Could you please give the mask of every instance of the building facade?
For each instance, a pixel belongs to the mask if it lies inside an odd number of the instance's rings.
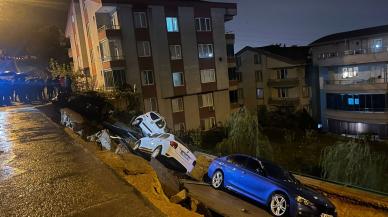
[[[288,111],[292,112],[305,109],[306,111],[311,112],[310,105],[311,100],[310,93],[310,88],[308,80],[308,47],[283,47],[279,45],[273,45],[269,46],[256,48],[248,47],[244,48],[236,54],[237,62],[237,75],[239,82],[237,91],[230,90],[231,103],[243,105],[252,112],[257,112],[260,108],[264,106],[271,111]]]
[[[317,88],[313,91],[314,105],[314,116],[322,123],[324,128],[335,133],[357,135],[367,133],[375,134],[382,138],[388,138],[388,81],[387,77],[388,65],[388,25],[329,35],[317,40],[311,44],[311,50],[313,61],[315,79]]]
[[[95,83],[95,87],[105,91],[125,86],[140,94],[142,98],[144,112],[156,111],[166,118],[169,127],[177,130],[208,129],[219,123],[225,122],[230,112],[228,68],[233,66],[233,58],[228,58],[227,45],[233,42],[231,34],[225,34],[225,22],[232,20],[237,13],[236,4],[210,2],[198,0],[124,0],[119,2],[112,0],[73,0],[70,8],[67,29],[67,35],[71,41],[71,52],[76,70],[87,68]]]

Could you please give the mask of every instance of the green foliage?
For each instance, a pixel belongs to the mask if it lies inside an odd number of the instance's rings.
[[[284,130],[284,138],[287,144],[292,145],[295,141],[296,143],[296,132],[291,130],[286,130],[288,129]]]
[[[75,73],[73,73],[73,68],[71,65],[67,64],[61,64],[56,61],[56,60],[51,58],[49,61],[49,70],[51,73],[53,77],[61,76],[59,77],[71,76]]]
[[[237,153],[247,154],[255,156],[260,156],[264,157],[268,159],[272,159],[272,148],[267,137],[262,133],[260,129],[258,124],[257,117],[252,115],[251,115],[247,110],[243,109],[238,112],[232,114],[229,119],[227,123],[227,130],[228,138],[224,140],[216,146],[219,152],[228,154]]]
[[[346,142],[340,142],[333,146],[327,147],[322,152],[320,164],[323,170],[323,177],[332,180],[342,182],[344,183],[382,191],[388,191],[388,187],[384,173],[388,170],[387,157],[383,154],[372,152],[370,148],[370,143],[367,137],[357,140],[353,140]]]

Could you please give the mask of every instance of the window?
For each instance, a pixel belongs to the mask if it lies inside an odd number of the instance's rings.
[[[199,32],[205,32],[212,31],[211,24],[211,19],[209,18],[195,18],[196,26],[196,30]]]
[[[182,45],[171,45],[169,46],[170,52],[170,56],[172,60],[175,60],[182,59],[181,46]]]
[[[143,86],[152,85],[154,84],[153,71],[149,70],[146,70],[142,72],[142,80]]]
[[[173,76],[173,86],[175,87],[179,86],[183,86],[184,85],[184,81],[183,74],[182,72],[175,72],[171,75]]]
[[[256,160],[251,158],[247,158],[246,163],[246,164],[245,168],[250,171],[256,173],[262,170],[262,168],[260,162]]]
[[[304,97],[309,97],[310,95],[310,87],[306,86],[305,85],[302,89],[303,98]]]
[[[183,122],[179,123],[174,124],[174,131],[185,131],[185,123]]]
[[[230,103],[233,104],[238,103],[238,91],[236,90],[232,90],[234,91],[229,91],[229,95]]]
[[[383,43],[382,39],[373,39],[372,42],[372,51],[376,52],[381,51],[383,47]]]
[[[260,64],[261,63],[261,59],[260,55],[256,55],[258,54],[254,55],[254,64]]]
[[[234,44],[227,44],[227,56],[230,57],[234,57],[234,51],[235,53],[234,48]]]
[[[122,53],[121,42],[118,40],[103,40],[105,41],[101,41],[99,46],[100,54],[102,61],[110,61],[120,59],[122,59]]]
[[[156,111],[158,110],[157,106],[157,102],[156,98],[147,98],[149,99],[144,99],[144,107],[146,112],[151,111]]]
[[[278,97],[281,98],[287,98],[288,96],[289,88],[278,88]]]
[[[179,32],[178,24],[178,20],[177,17],[166,17],[166,21],[167,29],[168,32]]]
[[[183,98],[175,98],[177,99],[172,99],[172,111],[173,113],[180,112],[184,111],[184,103]]]
[[[345,78],[350,78],[357,77],[358,75],[358,67],[345,67],[343,68],[342,69],[342,78],[347,79]]]
[[[236,66],[241,66],[242,62],[241,56],[240,58],[239,55],[236,59]]]
[[[198,47],[199,54],[199,58],[213,58],[214,55],[213,50],[213,44],[199,44]]]
[[[214,103],[213,105],[213,94],[211,93],[207,93],[209,94],[205,94],[199,95],[199,106],[200,108],[209,107],[213,107]]]
[[[288,75],[288,70],[286,69],[281,69],[277,71],[277,79],[287,79]]]
[[[238,155],[231,155],[233,156],[229,156],[227,159],[227,162],[233,164],[237,166],[243,166],[245,164],[246,158],[246,157]]]
[[[141,57],[149,57],[151,56],[151,52],[150,45],[149,41],[139,41],[137,42],[138,56]]]
[[[148,24],[147,26],[147,16],[145,12],[134,12],[134,20],[135,28],[147,28]]]
[[[204,130],[209,130],[215,127],[216,126],[216,122],[214,117],[209,117],[211,118],[201,119],[200,121],[201,129]]]
[[[264,92],[263,88],[257,88],[256,91],[256,95],[257,99],[261,99],[264,98]]]
[[[262,72],[263,71],[259,70],[255,72],[256,76],[256,81],[258,82],[262,82],[263,81],[263,77]]]
[[[215,70],[216,69],[207,69],[199,71],[201,72],[201,83],[209,83],[214,82],[216,81]]]
[[[104,71],[104,77],[105,87],[108,88],[122,87],[125,85],[126,81],[125,71],[123,70],[115,70],[111,71]]]
[[[236,68],[228,68],[228,76],[230,81],[233,81],[238,80],[237,75]]]

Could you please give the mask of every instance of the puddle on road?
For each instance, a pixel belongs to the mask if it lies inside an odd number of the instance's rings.
[[[14,159],[15,156],[12,152],[12,141],[8,133],[8,128],[10,124],[8,121],[8,112],[0,112],[0,181],[2,181],[11,177],[19,174],[23,172],[23,171],[17,168],[12,167],[8,164]]]

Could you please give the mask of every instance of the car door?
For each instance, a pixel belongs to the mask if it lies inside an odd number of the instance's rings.
[[[224,173],[225,177],[226,185],[229,185],[236,190],[240,191],[241,185],[243,184],[240,179],[241,177],[241,168],[242,168],[245,161],[245,156],[233,155],[227,158],[227,162],[224,169]]]
[[[257,200],[264,203],[265,202],[267,198],[267,194],[270,189],[273,189],[274,185],[270,182],[268,178],[265,177],[265,174],[261,165],[260,161],[257,160],[252,158],[247,158],[244,166],[244,170],[242,173],[241,180],[243,180],[245,184],[241,186],[243,191],[253,199]]]

